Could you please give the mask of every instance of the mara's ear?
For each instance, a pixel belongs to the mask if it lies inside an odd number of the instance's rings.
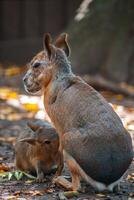
[[[25,139],[20,139],[19,142],[26,142],[32,145],[35,145],[36,144],[36,140],[33,138],[23,138]]]
[[[50,60],[52,56],[54,49],[53,51],[52,40],[51,35],[48,33],[47,32],[44,36],[43,43],[44,49],[46,50],[49,60]]]
[[[38,130],[40,127],[40,126],[35,124],[31,122],[27,122],[27,124],[34,132]]]
[[[70,54],[70,48],[68,42],[68,34],[66,33],[62,33],[56,40],[54,44],[56,47],[63,49],[67,56],[67,58]]]

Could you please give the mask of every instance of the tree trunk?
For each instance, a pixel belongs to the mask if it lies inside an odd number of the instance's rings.
[[[71,58],[75,72],[83,74],[89,73],[92,74],[96,74],[100,73],[104,77],[110,80],[117,82],[125,82],[134,85],[134,0],[112,0],[108,1],[104,0],[93,0],[88,6],[88,11],[84,18],[78,21],[74,20],[69,26],[67,30],[70,36],[71,47],[72,51],[72,58]]]

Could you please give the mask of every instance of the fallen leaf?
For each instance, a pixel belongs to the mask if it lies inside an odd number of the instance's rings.
[[[134,181],[134,173],[131,174],[127,176],[127,180]]]
[[[8,173],[8,180],[11,180],[12,176],[13,178],[13,173],[9,172]]]
[[[0,172],[0,177],[3,178],[7,177],[7,173],[5,172]]]
[[[16,198],[17,197],[13,195],[9,195],[6,197],[7,196],[3,196],[2,200],[15,200]]]
[[[129,124],[131,125],[127,125],[127,129],[130,130],[134,130],[134,124]]]
[[[123,95],[118,94],[120,95],[115,95],[115,98],[120,101],[124,98]]]
[[[76,197],[80,194],[79,193],[78,191],[66,191],[68,192],[63,192],[64,196],[68,198],[75,197]]]
[[[36,177],[34,176],[32,176],[32,175],[25,172],[23,172],[24,175],[31,179],[34,179],[35,181]]]
[[[45,191],[45,193],[52,193],[56,190],[55,189],[49,188],[42,191]]]
[[[25,181],[25,183],[30,184],[34,182],[34,180],[29,180]]]
[[[25,194],[30,194],[32,196],[36,196],[37,195],[41,196],[45,193],[42,193],[42,191],[36,190],[32,191],[24,191]]]
[[[99,197],[106,197],[106,194],[101,193],[97,193],[96,196]]]
[[[18,96],[17,92],[5,87],[1,88],[0,89],[0,98],[5,100],[10,99],[14,99],[15,97],[15,100]]]
[[[24,109],[29,111],[33,111],[37,112],[39,109],[38,104],[26,103],[27,104],[23,104]]]
[[[35,191],[34,190],[32,194],[31,192],[32,196],[36,196],[37,195],[42,196],[44,194],[40,191],[36,190]]]
[[[0,137],[0,141],[5,142],[14,143],[16,139],[16,137]],[[0,168],[1,170],[1,166]],[[7,169],[6,171],[8,171]],[[7,166],[6,165],[6,167],[7,167]]]
[[[14,174],[15,178],[18,180],[22,179],[23,175],[23,172],[19,171],[15,171]]]
[[[21,193],[21,191],[15,191],[14,194],[16,196],[20,195]]]
[[[3,164],[0,164],[0,172],[3,171],[1,172],[5,171],[9,171],[10,169],[7,165]]]

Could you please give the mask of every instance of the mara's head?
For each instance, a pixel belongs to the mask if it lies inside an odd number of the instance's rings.
[[[51,34],[45,34],[45,36],[43,40],[43,44],[44,48],[43,51],[42,51],[35,56],[27,66],[28,66],[28,70],[23,79],[25,90],[30,93],[35,94],[39,93],[40,94],[47,86],[54,75],[55,70],[56,72],[57,66],[60,66],[62,69],[62,64],[66,64],[69,63],[67,57],[68,57],[70,53],[70,49],[67,40],[68,37],[66,33],[62,33],[52,44],[52,39],[50,35]]]

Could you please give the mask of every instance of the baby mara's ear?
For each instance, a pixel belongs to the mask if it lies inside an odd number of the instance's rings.
[[[19,142],[26,142],[32,145],[35,145],[36,144],[36,140],[33,138],[23,138],[25,139],[20,139]]]
[[[52,59],[52,58],[55,54],[55,50],[52,44],[52,39],[50,34],[48,33],[47,32],[44,36],[43,43],[44,49],[46,50],[49,60]]]
[[[40,127],[39,125],[35,124],[32,122],[27,122],[28,127],[32,129],[31,130],[35,131],[34,132],[38,130]]]
[[[70,55],[70,50],[71,52],[68,42],[68,34],[66,33],[62,33],[56,40],[54,44],[56,47],[63,49],[67,57]]]

